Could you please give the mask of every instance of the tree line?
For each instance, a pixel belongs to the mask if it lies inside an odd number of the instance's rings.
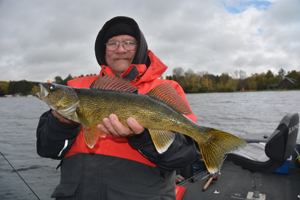
[[[246,72],[242,70],[237,70],[230,74],[226,73],[222,73],[219,77],[212,74],[210,74],[206,71],[194,73],[193,70],[189,69],[185,72],[181,67],[173,68],[172,75],[166,77],[166,79],[171,80],[178,82],[186,93],[193,93],[216,92],[225,92],[246,91],[269,90],[273,84],[278,84],[286,77],[296,79],[295,88],[300,88],[300,71],[293,70],[286,73],[284,69],[279,69],[278,74],[274,74],[270,69],[265,73],[258,74],[258,73],[253,74],[249,77],[246,76]]]
[[[10,82],[4,81],[0,81],[0,96],[8,95],[9,94],[13,95],[14,94],[29,95],[29,94],[34,95],[39,91],[39,82],[28,81],[26,80],[22,80],[20,81],[8,81]],[[72,79],[77,78],[77,76],[75,76],[73,77],[70,73],[65,79],[61,78],[61,76],[57,76],[53,78],[55,79],[52,81],[51,82],[64,85],[67,85],[67,82]],[[81,74],[79,77],[84,77],[84,75]],[[86,76],[89,76],[94,74],[87,74]]]
[[[171,80],[177,81],[181,86],[186,93],[193,93],[216,92],[232,92],[244,90],[249,91],[266,90],[270,89],[273,84],[278,84],[286,77],[296,79],[295,88],[300,89],[300,71],[293,70],[286,73],[284,69],[280,69],[276,75],[270,69],[265,73],[258,74],[258,73],[253,74],[249,77],[246,76],[246,72],[242,70],[237,70],[230,74],[226,73],[222,73],[220,76],[216,75],[210,74],[206,71],[194,73],[193,70],[189,69],[185,72],[181,67],[173,68],[172,75],[166,77],[166,79]],[[11,94],[21,93],[23,95],[34,94],[39,91],[38,82],[26,81],[25,79],[20,81],[0,81],[0,96]],[[68,81],[78,77],[76,76],[73,77],[70,73],[64,80],[61,76],[55,76],[51,82],[59,84],[66,85]],[[86,76],[97,75],[95,74],[87,74]],[[85,77],[82,73],[79,77]]]
[[[38,90],[39,87],[38,86],[39,82],[25,81],[27,80],[23,80],[19,81],[10,81],[8,82],[4,81],[0,81],[0,96],[3,96],[9,94],[19,94],[24,95],[33,94],[34,89]]]

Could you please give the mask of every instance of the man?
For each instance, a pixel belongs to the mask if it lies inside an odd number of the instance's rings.
[[[139,199],[162,199],[171,200],[175,199],[175,169],[186,166],[196,158],[200,153],[196,143],[190,138],[184,135],[177,133],[174,141],[167,151],[161,154],[156,151],[148,131],[132,118],[127,119],[128,127],[120,123],[117,116],[112,113],[108,118],[104,118],[102,124],[98,124],[98,128],[107,134],[105,138],[100,138],[92,149],[85,144],[80,125],[61,116],[51,109],[42,115],[37,130],[37,151],[40,156],[57,159],[61,159],[61,180],[52,195],[53,198],[62,199],[128,199],[132,200]],[[176,89],[187,103],[183,90],[176,82],[162,79],[158,79],[167,68],[147,47],[147,43],[137,24],[133,19],[126,17],[116,17],[106,22],[100,31],[96,39],[95,48],[96,57],[101,69],[99,76],[91,76],[75,79],[68,82],[69,87],[88,88],[100,76],[107,75],[115,75],[128,81],[139,87],[138,93],[145,94],[157,85],[168,82]],[[196,117],[192,114],[187,116],[196,123]]]

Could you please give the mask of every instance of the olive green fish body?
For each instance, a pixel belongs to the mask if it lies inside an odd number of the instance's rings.
[[[193,138],[197,138],[205,142],[205,138],[208,133],[205,128],[198,125],[180,113],[178,113],[168,106],[143,94],[137,94],[125,92],[83,89],[80,89],[76,91],[80,100],[80,102],[77,107],[79,111],[85,115],[88,121],[92,124],[102,123],[102,119],[108,117],[112,113],[116,114],[121,122],[126,126],[128,126],[125,120],[131,117],[137,120],[144,128],[159,130],[168,130],[187,135]],[[200,135],[196,137],[194,133],[199,131],[199,129],[203,131],[203,137]]]
[[[96,125],[102,122],[103,118],[107,117],[112,113],[117,115],[121,123],[128,127],[126,120],[130,117],[134,118],[144,127],[148,129],[155,147],[159,153],[165,152],[172,143],[175,138],[174,132],[186,135],[194,139],[198,144],[202,154],[205,163],[208,169],[211,173],[215,173],[222,165],[224,153],[237,150],[247,144],[244,141],[237,137],[225,132],[210,128],[200,126],[183,115],[190,114],[191,110],[182,98],[178,95],[176,90],[169,84],[165,84],[159,85],[151,90],[148,94],[138,94],[131,92],[137,89],[132,84],[125,82],[121,79],[104,76],[99,78],[91,87],[94,89],[78,88],[74,88],[48,83],[40,84],[40,93],[38,97],[63,116],[71,120],[81,123],[84,127],[83,134],[87,145],[92,148],[97,141],[99,136],[106,136],[98,131]],[[117,88],[122,88],[120,92]]]

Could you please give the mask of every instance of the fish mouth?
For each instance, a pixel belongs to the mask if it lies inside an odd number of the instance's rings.
[[[40,99],[43,100],[46,98],[49,93],[46,89],[42,83],[40,83],[39,86],[40,89],[39,92],[37,92],[35,96]]]

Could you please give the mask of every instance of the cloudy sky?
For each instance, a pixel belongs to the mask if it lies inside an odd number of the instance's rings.
[[[128,16],[135,19],[146,37],[149,47],[169,68],[164,75],[171,75],[174,67],[181,67],[185,70],[191,69],[195,72],[207,71],[212,74],[219,75],[224,72],[230,74],[237,70],[244,70],[249,77],[253,73],[261,73],[270,70],[276,74],[282,67],[285,71],[300,70],[300,0],[273,0],[267,1],[227,0],[196,0],[192,1],[184,0],[108,0],[53,0],[49,1],[35,0],[0,0],[0,81],[23,80],[44,82],[48,79],[52,80],[58,75],[64,78],[69,74],[75,76],[98,73],[100,68],[97,63],[94,54],[94,44],[96,36],[105,22],[115,16]]]

